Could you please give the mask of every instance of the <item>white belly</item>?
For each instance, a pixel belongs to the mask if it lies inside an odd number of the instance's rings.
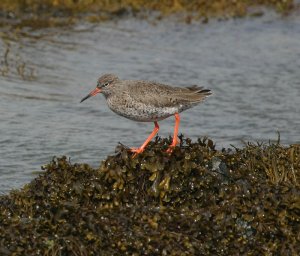
[[[169,117],[179,112],[179,109],[175,107],[146,107],[145,105],[141,104],[139,105],[141,106],[129,107],[120,106],[118,107],[114,106],[112,107],[108,105],[112,111],[124,117],[135,121],[146,122],[150,122],[159,121]]]

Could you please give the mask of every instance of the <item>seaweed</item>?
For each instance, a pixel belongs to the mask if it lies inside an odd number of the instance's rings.
[[[194,142],[181,136],[181,142],[171,155],[164,152],[171,140],[156,138],[143,153],[134,158],[125,146],[120,145],[116,154],[109,156],[95,169],[86,164],[72,164],[66,156],[55,158],[43,168],[44,172],[20,190],[15,190],[6,195],[0,197],[0,255],[7,255],[205,255],[209,254],[216,255],[300,255],[300,193],[299,186],[300,164],[300,145],[283,146],[278,143],[258,144],[248,143],[242,148],[217,150],[212,140],[205,138]]]
[[[136,16],[147,19],[154,16],[158,20],[164,17],[167,17],[173,14],[179,14],[183,21],[189,23],[193,20],[200,20],[205,23],[211,18],[227,19],[231,17],[238,18],[248,15],[253,16],[260,16],[264,13],[262,8],[257,9],[257,7],[267,7],[275,10],[279,13],[284,14],[291,12],[298,5],[292,0],[212,0],[208,1],[204,0],[166,0],[158,1],[136,0],[122,0],[117,1],[107,0],[82,0],[80,1],[72,0],[3,0],[0,3],[0,24],[13,24],[17,27],[22,27],[27,26],[37,28],[52,26],[58,26],[72,24],[75,20],[84,18],[89,21],[94,22],[116,19],[125,16]]]

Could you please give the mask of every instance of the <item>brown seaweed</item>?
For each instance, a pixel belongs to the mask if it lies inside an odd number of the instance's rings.
[[[70,0],[1,0],[0,5],[0,25],[11,24],[17,27],[24,27],[24,26],[36,28],[56,26],[60,26],[63,24],[71,24],[78,19],[82,18],[94,22],[113,19],[125,16],[135,16],[148,19],[154,16],[158,19],[174,14],[179,14],[182,20],[189,24],[193,20],[201,20],[205,23],[211,18],[227,19],[232,17],[235,18],[243,17],[247,15],[254,16],[261,16],[264,10],[259,7],[268,7],[282,14],[287,14],[297,6],[294,0],[209,0],[165,0],[159,1],[137,0],[125,0],[121,1],[109,0],[82,0],[80,1]]]
[[[189,139],[182,139],[180,144],[170,156],[164,152],[171,140],[156,138],[142,154],[133,159],[126,148],[121,147],[115,155],[107,157],[96,170],[85,164],[73,164],[65,157],[55,158],[43,168],[44,172],[20,190],[11,191],[8,195],[0,197],[0,255],[209,255],[300,255],[300,192],[299,188],[300,164],[300,145],[283,146],[278,143],[272,144],[256,144],[249,143],[243,148],[217,150],[210,139],[200,139],[194,143]]]

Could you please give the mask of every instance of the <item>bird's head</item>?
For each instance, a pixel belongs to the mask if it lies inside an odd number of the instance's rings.
[[[103,92],[105,94],[109,91],[109,87],[115,82],[119,80],[119,79],[116,75],[112,74],[105,74],[98,79],[96,88],[90,92],[87,96],[86,96],[80,101],[82,102],[87,99],[91,97],[92,96],[94,96],[99,93]]]

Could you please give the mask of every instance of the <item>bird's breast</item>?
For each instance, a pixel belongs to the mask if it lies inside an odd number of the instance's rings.
[[[145,104],[145,103],[127,100],[117,100],[113,98],[108,98],[107,103],[110,109],[117,114],[129,119],[136,121],[145,122],[152,122],[162,120],[176,113],[181,112],[179,107],[156,106],[150,105]]]

